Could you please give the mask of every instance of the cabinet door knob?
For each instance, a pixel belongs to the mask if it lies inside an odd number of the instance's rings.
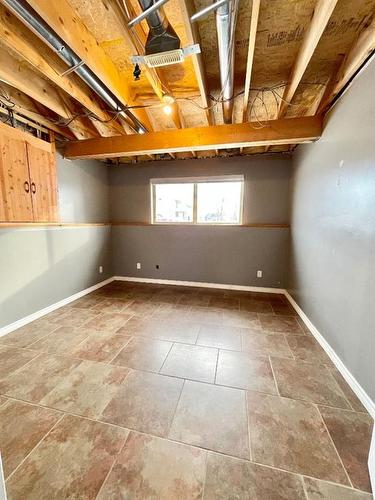
[[[34,182],[32,182],[31,185],[31,191],[34,195],[36,192],[36,186]]]
[[[26,181],[24,183],[24,189],[26,192],[27,193],[31,192],[30,191],[29,183],[30,182]]]

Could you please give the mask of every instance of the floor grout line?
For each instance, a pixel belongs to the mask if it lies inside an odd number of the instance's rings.
[[[248,399],[248,395],[246,390],[245,395],[246,414],[247,420],[247,434],[249,446],[249,453],[250,461],[252,461],[253,457],[253,455],[251,445],[251,439],[250,420],[249,416]]]
[[[325,429],[328,434],[330,440],[339,460],[351,487],[354,488],[353,484],[345,466],[339,453],[329,430],[324,419],[322,414],[319,409],[319,405],[315,404],[316,409],[323,423]]]
[[[268,357],[269,358],[269,362],[271,369],[274,381],[276,387],[277,393],[279,397],[281,396],[278,385],[274,370],[272,363],[271,356],[270,354]]]

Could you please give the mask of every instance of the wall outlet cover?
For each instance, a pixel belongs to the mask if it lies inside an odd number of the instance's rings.
[[[262,270],[258,270],[257,273],[257,278],[262,278]]]
[[[103,273],[103,266],[99,266],[99,272],[100,274]]]
[[[136,265],[136,267],[138,270],[141,269],[141,263],[138,262]]]

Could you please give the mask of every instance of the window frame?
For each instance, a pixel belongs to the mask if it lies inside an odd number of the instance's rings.
[[[178,225],[189,226],[193,225],[204,226],[241,226],[243,223],[243,209],[244,187],[244,174],[239,175],[206,176],[188,177],[154,178],[150,178],[151,214],[151,225]],[[241,186],[240,193],[239,222],[198,222],[197,218],[198,206],[198,190],[197,185],[200,183],[220,183],[223,182],[240,182]],[[156,185],[161,184],[184,184],[182,183],[193,184],[193,221],[156,221],[156,216],[155,212],[156,208]]]

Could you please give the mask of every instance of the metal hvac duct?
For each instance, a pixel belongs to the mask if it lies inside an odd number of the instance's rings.
[[[100,96],[107,105],[115,111],[120,111],[120,115],[125,118],[134,131],[140,133],[147,132],[147,128],[141,123],[135,115],[122,104],[119,100],[99,79],[65,43],[48,25],[35,10],[30,7],[25,0],[0,0],[38,36],[44,41],[69,65],[94,92]]]
[[[234,93],[233,89],[234,71],[234,57],[235,35],[236,13],[234,8],[235,0],[229,0],[217,8],[216,13],[216,18],[219,58],[221,87],[221,95],[224,123],[232,123],[233,107],[234,103],[233,98]]]
[[[149,28],[148,36],[145,47],[145,51],[146,55],[153,54],[175,50],[180,48],[180,40],[166,17],[163,7],[161,7],[156,10],[148,14],[146,18]],[[154,0],[138,0],[143,11],[147,10],[154,4]]]

